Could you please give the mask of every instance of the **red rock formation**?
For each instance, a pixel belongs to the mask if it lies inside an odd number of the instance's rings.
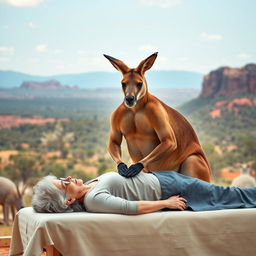
[[[221,116],[221,110],[219,109],[215,109],[213,110],[208,114],[210,114],[212,118],[216,118]]]
[[[218,108],[225,107],[227,105],[228,101],[218,101],[220,102],[216,102],[214,106],[214,108]]]
[[[236,109],[238,109],[243,106],[250,106],[254,105],[254,102],[251,100],[247,98],[238,98],[236,99],[232,100],[234,101],[229,102],[228,106],[227,106],[230,111]]]
[[[238,169],[239,170],[235,170],[227,168],[223,168],[220,173],[220,178],[221,178],[227,181],[232,181],[232,180],[240,175],[240,170]]]
[[[56,89],[67,88],[67,86],[62,86],[60,82],[56,80],[48,80],[50,81],[41,82],[29,81],[25,81],[21,84],[20,88],[27,89]]]
[[[10,128],[14,126],[19,126],[23,124],[24,124],[43,125],[47,123],[63,122],[69,122],[69,119],[65,118],[60,119],[50,118],[46,118],[38,116],[26,117],[17,116],[13,115],[0,115],[0,129],[6,129]]]
[[[221,110],[223,109],[227,109],[230,111],[235,111],[237,114],[240,109],[241,108],[247,106],[255,106],[256,104],[256,100],[251,99],[247,98],[235,98],[237,99],[216,102],[212,109],[213,110],[209,113],[213,119],[221,116]]]
[[[204,97],[216,97],[221,96],[228,97],[242,93],[251,93],[256,94],[256,64],[249,64],[241,68],[236,68],[222,67],[209,73],[209,74],[204,77],[203,86],[202,91],[199,97],[203,98]]]

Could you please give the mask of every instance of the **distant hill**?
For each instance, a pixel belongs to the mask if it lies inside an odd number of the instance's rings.
[[[256,161],[255,157],[256,153],[256,94],[237,94],[231,97],[199,98],[194,99],[186,103],[179,108],[179,111],[185,115],[191,123],[198,135],[201,143],[212,165],[213,169],[218,170],[225,167],[237,165],[239,163],[244,163],[253,162],[256,169]]]
[[[71,87],[68,85],[62,85],[59,81],[55,80],[49,80],[44,82],[28,81],[24,81],[20,86],[21,89],[38,89],[43,90],[41,89],[52,90],[71,89],[78,89],[78,87],[77,86]]]
[[[181,106],[181,110],[187,114],[191,114],[196,111],[200,110],[202,108],[206,107],[209,109],[216,110],[227,109],[230,111],[237,110],[246,106],[256,106],[256,101],[253,99],[256,98],[256,64],[248,64],[241,68],[222,67],[212,71],[208,74],[203,77],[202,88],[198,98],[192,100],[188,102]],[[220,117],[221,115],[217,116]]]
[[[234,166],[239,163],[246,163],[250,162],[256,164],[255,158],[256,152],[256,64],[249,64],[242,68],[228,68],[230,67],[221,68],[211,72],[204,77],[203,86],[199,97],[184,104],[178,109],[189,119],[196,131],[204,148],[213,168],[218,171],[221,167]]]
[[[120,85],[121,75],[117,72],[92,72],[77,74],[67,74],[51,76],[38,76],[12,71],[0,71],[0,88],[9,88],[18,87],[25,81],[34,81],[41,82],[49,80],[57,80],[64,85],[77,86],[83,89],[108,88],[116,88]],[[148,83],[150,89],[156,88],[177,89],[184,89],[189,88],[199,90],[202,82],[203,74],[194,72],[184,71],[156,71],[152,70],[147,72],[146,76]]]
[[[211,97],[211,98],[223,96],[224,97],[230,97],[234,95],[245,93],[252,94],[256,94],[256,64],[248,64],[241,68],[222,67],[216,70],[212,71],[204,77],[202,91],[200,95],[201,98],[206,97]]]

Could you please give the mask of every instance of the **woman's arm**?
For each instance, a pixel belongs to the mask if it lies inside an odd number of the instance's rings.
[[[90,197],[85,200],[85,207],[88,212],[95,212],[127,214],[128,215],[134,215],[148,213],[157,211],[161,209],[166,208],[184,210],[186,207],[185,202],[187,200],[179,196],[173,196],[165,200],[153,201],[131,201],[118,197],[116,197],[108,193],[101,193],[94,195],[90,195]]]
[[[142,214],[154,212],[160,210],[164,208],[174,209],[183,210],[186,208],[186,199],[181,197],[178,194],[177,196],[173,196],[165,200],[153,201],[137,201],[137,213],[135,214]]]

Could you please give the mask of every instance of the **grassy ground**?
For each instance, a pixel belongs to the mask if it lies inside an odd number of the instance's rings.
[[[10,236],[12,232],[12,228],[13,224],[10,218],[10,222],[9,220],[10,223],[9,226],[6,226],[2,224],[0,224],[0,236]],[[0,222],[2,222],[3,218],[2,210],[0,207]]]
[[[12,223],[8,226],[0,225],[0,236],[11,236],[12,232]]]
[[[6,225],[1,224],[3,220],[3,215],[1,205],[0,208],[0,236],[10,236],[12,232],[12,226],[13,226],[11,213],[9,211],[9,224],[10,222],[9,226],[4,226]],[[32,205],[31,204],[31,198],[32,197],[24,196],[23,201],[25,207]]]

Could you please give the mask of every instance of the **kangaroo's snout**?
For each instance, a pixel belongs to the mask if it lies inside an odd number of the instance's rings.
[[[126,96],[125,99],[127,105],[129,106],[133,106],[133,105],[135,101],[135,97],[133,96]]]

